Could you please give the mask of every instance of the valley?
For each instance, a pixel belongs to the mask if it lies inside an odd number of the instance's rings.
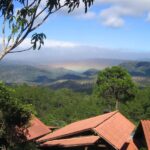
[[[92,65],[86,70],[74,71],[76,70],[67,69],[62,67],[63,65],[59,68],[52,66],[51,67],[44,65],[46,66],[36,65],[31,65],[12,63],[7,62],[3,63],[0,64],[0,80],[8,84],[25,84],[34,85],[47,86],[53,89],[58,90],[56,89],[66,88],[71,89],[75,91],[81,91],[91,93],[94,85],[96,81],[98,72],[101,70],[96,68],[98,68],[98,64],[99,62],[99,66],[101,66],[105,63],[106,65],[106,61],[105,60],[102,64],[102,60],[97,60],[96,58],[95,62],[93,59],[93,67]],[[124,61],[126,62],[121,61],[109,60],[106,66],[106,67],[110,67],[115,65],[119,65],[128,70],[128,71],[132,76],[134,81],[138,83],[141,87],[148,86],[150,85],[150,62],[138,61]],[[87,63],[87,64],[91,62],[91,60]],[[94,66],[97,66],[97,67],[94,68]],[[75,65],[79,65],[78,63]]]

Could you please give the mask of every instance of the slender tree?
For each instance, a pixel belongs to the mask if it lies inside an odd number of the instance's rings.
[[[27,51],[33,49],[33,50],[38,49],[40,49],[43,44],[44,44],[44,40],[46,37],[44,33],[34,33],[31,37],[31,45],[29,48],[16,51],[14,50],[30,35],[28,34],[32,33],[44,23],[49,17],[49,16],[58,11],[64,7],[68,7],[68,13],[69,13],[80,6],[80,3],[83,3],[85,7],[85,11],[86,13],[88,8],[92,5],[94,0],[0,0],[0,15],[1,19],[0,24],[1,22],[2,36],[2,47],[0,51],[0,60],[6,55],[9,53],[14,53]]]
[[[107,68],[100,72],[98,75],[96,86],[96,94],[97,92],[98,96],[101,96],[107,99],[115,99],[116,103],[116,110],[120,109],[119,108],[119,102],[125,102],[129,100],[134,98],[136,90],[136,87],[129,74],[126,70],[118,66],[114,66],[116,67],[108,68]]]

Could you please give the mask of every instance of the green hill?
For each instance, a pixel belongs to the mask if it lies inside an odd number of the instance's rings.
[[[150,86],[150,62],[141,61],[139,62],[128,62],[120,64],[120,66],[121,66],[129,71],[129,72],[132,76],[135,81],[141,85],[139,86]]]
[[[132,76],[137,76],[150,77],[150,62],[125,62],[127,63],[123,63],[119,66],[121,66],[127,69]]]
[[[96,80],[97,74],[100,71],[93,68],[83,72],[77,72],[70,70],[62,68],[45,68],[39,65],[33,66],[29,65],[6,62],[4,63],[0,62],[0,80],[9,84],[14,84],[12,83],[19,84],[26,83],[32,85],[43,85],[52,87],[54,89],[67,88],[72,89],[76,91],[91,91],[94,84]],[[133,77],[133,79],[141,85],[144,86],[149,86],[150,84],[150,62],[126,62],[119,65],[125,68],[126,68]]]
[[[54,69],[49,70],[42,68],[30,65],[19,64],[13,63],[0,63],[0,80],[1,80],[7,83],[22,83],[39,84],[48,84],[56,80],[61,76],[67,75],[66,74],[71,72],[71,73],[73,72],[62,68],[58,69]]]

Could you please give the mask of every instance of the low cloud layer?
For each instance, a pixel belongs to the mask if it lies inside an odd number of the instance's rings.
[[[45,46],[40,50],[31,50],[27,52],[12,54],[8,54],[5,59],[16,60],[20,60],[28,62],[43,63],[49,63],[55,61],[75,60],[89,59],[98,58],[108,58],[115,59],[134,60],[150,59],[150,52],[140,52],[132,50],[124,49],[113,49],[105,47],[101,47],[87,46],[74,43],[65,41],[48,40],[45,42]],[[18,50],[25,48],[29,45],[29,39],[27,39],[21,46]]]
[[[47,48],[71,48],[77,46],[78,44],[71,42],[65,41],[61,41],[50,39],[46,39],[44,42],[44,46],[42,47]],[[21,46],[20,44],[19,49],[28,48],[30,47],[31,39],[27,38],[27,40],[26,38],[22,44],[21,42]]]

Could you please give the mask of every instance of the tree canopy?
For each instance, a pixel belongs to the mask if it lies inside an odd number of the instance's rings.
[[[39,27],[48,19],[50,15],[58,11],[64,7],[67,7],[69,13],[80,6],[81,3],[83,3],[85,7],[85,11],[86,13],[88,8],[92,5],[94,0],[43,0],[1,0],[0,3],[0,12],[2,32],[2,48],[0,52],[0,61],[6,54],[11,53],[13,53],[27,51],[31,49],[40,49],[43,44],[44,44],[44,40],[46,37],[44,33],[33,33],[38,27]],[[14,50],[28,37],[30,33],[34,34],[30,37],[31,39],[31,45],[29,48],[17,51]]]
[[[131,99],[135,96],[136,87],[131,77],[128,72],[124,69],[118,66],[115,66],[111,68],[107,68],[100,72],[98,75],[96,86],[96,91],[98,95],[108,99],[115,99],[116,101],[116,109],[118,109],[119,101],[125,102]]]
[[[0,83],[0,141],[5,141],[1,143],[0,146],[5,147],[13,146],[15,143],[19,143],[25,140],[25,132],[26,126],[28,123],[33,113],[33,110],[31,105],[29,104],[23,104],[20,100],[13,96],[13,90],[9,88],[7,88],[4,84]]]

